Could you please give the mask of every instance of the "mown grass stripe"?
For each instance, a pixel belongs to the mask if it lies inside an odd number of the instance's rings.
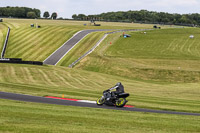
[[[193,53],[191,50],[191,49],[193,46],[196,40],[195,38],[187,47],[187,50],[188,54],[192,55],[196,55],[198,53]]]
[[[12,28],[10,29],[16,28],[13,24],[13,23],[8,22],[4,22],[4,23],[6,26]]]
[[[19,38],[22,40],[14,44],[9,43],[7,52],[6,56],[11,57],[9,56],[16,57],[16,55],[20,49],[21,50],[24,46],[24,43],[28,44],[26,43],[31,43],[32,38],[30,39],[28,39],[32,36],[34,35],[32,34],[36,34],[41,31],[33,31],[35,32],[31,32],[31,34],[24,36],[26,37],[22,36]],[[49,29],[44,29],[47,30]],[[25,41],[28,40],[30,41]],[[44,30],[43,32],[45,32]]]
[[[42,36],[42,38],[46,38],[44,40],[40,39],[42,40],[38,40],[40,41],[36,44],[35,44],[34,48],[33,48],[29,50],[31,52],[23,54],[24,57],[28,56],[26,55],[35,56],[34,54],[38,54],[33,52],[41,51],[39,50],[46,46],[43,45],[46,43],[50,46],[51,46],[51,43],[49,43],[52,38],[53,38],[54,34],[51,34],[55,32],[53,31],[49,32],[51,33],[44,35],[46,36]],[[27,50],[31,47],[29,47],[25,50]],[[43,51],[47,50],[45,49],[46,50],[41,50]],[[59,31],[58,28],[57,31]],[[48,36],[48,41],[47,39]],[[24,53],[23,51],[22,53]]]
[[[41,44],[40,45],[36,45],[38,46],[34,48],[36,49],[31,49],[29,53],[24,54],[25,59],[28,55],[29,57],[30,58],[35,60],[39,60],[41,61],[45,59],[46,58],[45,54],[46,55],[45,53],[51,53],[48,51],[52,51],[56,49],[59,45],[55,45],[58,44],[62,44],[63,42],[63,40],[66,41],[66,40],[62,39],[62,37],[54,37],[54,35],[50,36],[52,35],[47,36],[50,38],[47,40],[43,40]],[[62,36],[62,31],[56,31],[59,32],[60,36]],[[46,50],[47,44],[49,46],[48,48],[50,49]],[[36,56],[36,55],[40,55],[41,56]],[[43,54],[39,54],[41,53],[43,52]],[[70,33],[65,33],[67,34],[71,33],[69,32]],[[63,28],[62,30],[64,31]],[[67,39],[67,37],[65,38]],[[30,57],[29,55],[30,53]]]
[[[23,29],[19,28],[21,29],[16,29],[12,30],[11,34],[12,38],[10,39],[10,43],[14,44],[18,42],[22,43],[20,42],[22,38],[22,37],[26,36],[34,31],[27,28],[21,28]],[[12,46],[14,46],[13,44]]]
[[[19,30],[24,31],[25,29],[26,32],[25,33],[23,32],[19,34],[17,33],[15,33],[17,31],[13,32],[16,34],[13,35],[13,40],[16,41],[16,42],[21,44],[23,41],[24,40],[29,39],[27,38],[31,38],[29,37],[34,35],[32,34],[35,34],[43,32],[44,34],[44,31],[50,30],[54,28],[52,27],[45,27],[41,29],[40,29],[24,28],[26,29],[23,28]]]
[[[35,32],[37,33],[33,33],[28,35],[27,38],[23,38],[26,40],[22,40],[25,42],[20,45],[15,49],[16,53],[15,56],[18,57],[19,57],[26,51],[30,48],[34,46],[35,45],[39,44],[40,42],[41,40],[42,42],[41,38],[43,37],[43,33],[46,33],[44,32],[50,29],[46,29],[46,30],[41,32],[39,31]],[[48,34],[49,35],[51,33],[53,33],[53,31]],[[27,45],[31,43],[32,43],[32,45]],[[58,29],[53,30],[55,31]],[[39,33],[38,35],[37,32]]]
[[[24,51],[26,51],[27,50],[26,46],[24,47],[25,44],[18,47],[18,49],[21,49],[21,52],[19,52],[14,56],[18,57],[25,58],[25,60],[30,60],[30,59],[34,60],[32,59],[37,60],[44,60],[42,59],[47,58],[42,54],[43,55],[39,57],[37,56],[40,51],[40,50],[36,49],[39,48],[40,46],[41,50],[41,54],[44,50],[45,51],[47,50],[45,49],[47,45],[45,44],[52,45],[54,46],[53,43],[59,44],[58,43],[60,42],[58,41],[57,40],[61,40],[62,43],[63,41],[63,39],[59,39],[59,37],[56,38],[58,39],[53,41],[56,41],[54,42],[53,42],[50,41],[54,35],[50,34],[56,32],[58,32],[60,34],[62,34],[62,32],[65,33],[69,33],[68,29],[61,27],[57,27],[57,29],[54,28],[52,32],[52,29],[51,32],[44,36],[40,36],[43,38],[47,38],[47,39],[39,43],[40,44],[42,45],[37,45],[33,48],[37,48],[35,49],[30,49],[29,51],[31,52],[28,52],[24,54],[23,55]],[[48,42],[52,42],[49,44],[48,43]],[[52,51],[54,50],[52,47]],[[26,44],[28,43],[27,41]],[[55,47],[56,46],[58,45],[55,45]],[[34,52],[37,51],[36,53]],[[11,52],[14,53],[16,52]],[[33,54],[30,53],[35,53]],[[42,48],[43,46],[43,50]],[[23,48],[23,52],[22,50]]]
[[[200,45],[199,42],[197,46],[197,43],[194,48],[194,51],[196,51],[195,54],[196,52],[199,57],[200,55]]]
[[[14,67],[10,66],[10,68],[9,66],[7,70],[9,74],[10,76],[11,74],[11,77],[19,83],[22,83],[22,79],[21,78],[23,77],[19,77],[19,79],[16,73],[16,69]]]
[[[25,68],[24,67],[24,71],[25,71],[27,76],[28,76],[29,81],[31,81],[31,83],[36,83],[35,79],[34,79],[32,74],[31,73],[31,69]]]
[[[53,71],[54,76],[58,79],[58,81],[62,82],[62,85],[67,86],[74,87],[76,86],[74,86],[67,82],[69,81],[65,80],[66,79],[62,77],[64,76],[58,74],[56,71]]]
[[[20,36],[19,39],[21,41],[17,41],[16,44],[20,44],[20,45],[24,43],[25,43],[26,40],[29,40],[35,37],[36,35],[37,37],[39,32],[39,34],[43,34],[49,30],[51,30],[51,28],[47,28],[43,29],[37,29],[39,30],[35,29],[32,29],[31,31],[31,28],[29,32],[26,32],[27,34]],[[15,38],[14,36],[13,38]]]
[[[43,70],[39,69],[38,70],[38,71],[41,75],[42,76],[44,81],[45,81],[49,84],[55,86],[59,86],[57,85],[54,83],[53,84],[53,80],[52,82],[50,78],[48,78],[48,76]]]

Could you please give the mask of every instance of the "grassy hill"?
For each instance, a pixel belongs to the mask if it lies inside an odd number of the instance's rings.
[[[137,107],[179,111],[194,112],[200,113],[199,92],[199,84],[161,84],[147,83],[110,75],[62,67],[46,66],[20,65],[7,64],[0,64],[0,91],[10,92],[40,96],[50,95],[51,96],[57,96],[61,97],[63,95],[68,98],[73,98],[95,100],[101,95],[103,90],[110,87],[114,83],[121,81],[125,85],[126,89],[131,95],[128,99],[128,103]],[[121,132],[121,129],[126,132],[181,132],[200,132],[199,117],[193,116],[172,115],[147,113],[129,112],[111,110],[75,107],[67,106],[62,106],[12,101],[0,99],[0,132],[64,132],[99,132],[103,130],[110,132]]]
[[[12,57],[17,58],[23,58],[23,60],[43,61],[52,53],[77,32],[81,30],[88,29],[120,29],[141,28],[152,28],[152,25],[129,24],[128,25],[121,23],[123,24],[115,23],[103,23],[105,22],[100,23],[104,26],[99,27],[97,26],[85,26],[82,24],[87,24],[89,25],[89,22],[83,21],[76,21],[46,20],[40,20],[12,19],[5,19],[3,23],[1,24],[0,25],[5,27],[9,27],[11,28],[11,32],[10,37],[8,44],[8,49],[6,52],[5,57],[10,58]],[[30,25],[32,24],[39,25],[42,27],[40,28],[31,28]]]
[[[72,69],[66,67],[93,46],[104,33],[100,32],[90,34],[85,38],[55,66],[42,66],[7,64],[0,64],[0,91],[28,94],[38,96],[43,96],[47,95],[54,96],[62,96],[86,100],[95,100],[102,95],[102,91],[111,87],[117,82],[122,82],[125,87],[125,90],[131,94],[128,98],[128,103],[137,107],[188,112],[193,112],[200,113],[200,100],[199,96],[200,92],[199,85],[200,76],[199,61],[199,29],[193,28],[176,29],[168,28],[168,29],[148,31],[146,35],[140,32],[126,32],[132,36],[131,38],[123,38],[119,36],[123,33],[110,34],[96,50],[85,58]],[[0,132],[32,132],[36,131],[41,132],[61,132],[65,131],[78,132],[94,132],[103,128],[110,132],[120,132],[119,122],[126,132],[200,132],[199,117],[145,113],[127,112],[74,107],[70,107],[32,103],[13,101],[9,101],[0,99]],[[85,26],[82,25],[89,22],[66,21],[36,20],[5,19],[4,23],[0,23],[0,41],[3,43],[1,36],[5,36],[7,26],[11,26],[11,35],[6,53],[6,57],[22,58],[26,60],[35,60],[42,61],[76,32],[80,30],[96,28],[111,29],[152,28],[152,25],[117,23],[101,23],[103,27]],[[43,27],[39,29],[29,27],[33,23],[37,23]],[[195,35],[195,39],[188,39],[191,34]]]
[[[199,29],[195,28],[187,28],[183,29],[168,29],[160,30],[148,31],[146,35],[140,32],[130,32],[131,38],[126,38],[120,37],[121,33],[110,35],[101,45],[98,49],[83,60],[81,62],[76,68],[92,71],[110,74],[125,77],[131,79],[150,81],[154,81],[172,83],[178,83],[176,82],[185,83],[195,83],[200,81],[199,56],[200,58],[200,44]],[[189,37],[191,34],[195,35],[195,39],[190,39]],[[113,42],[110,46],[109,42]]]

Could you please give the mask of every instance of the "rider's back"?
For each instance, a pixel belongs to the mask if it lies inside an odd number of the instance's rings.
[[[124,86],[120,83],[116,89],[116,91],[120,93],[124,93]]]

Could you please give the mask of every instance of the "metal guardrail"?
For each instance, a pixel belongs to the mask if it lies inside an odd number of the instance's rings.
[[[84,54],[71,64],[67,67],[71,68],[76,65],[79,61],[91,53],[95,50],[97,46],[99,46],[100,43],[110,34],[118,33],[118,32],[133,31],[142,31],[153,30],[151,29],[127,29],[123,30],[119,30],[111,32],[105,33],[103,37],[96,43],[94,47],[93,47],[88,51]]]
[[[8,30],[5,42],[4,43],[3,50],[2,48],[1,58],[4,58],[5,53],[7,46],[10,32],[10,28],[8,26]]]
[[[83,55],[80,57],[70,65],[68,67],[72,68],[72,67],[78,63],[78,62],[89,54],[96,49],[97,46],[106,38],[108,34],[106,34],[96,43],[97,44],[93,47]]]

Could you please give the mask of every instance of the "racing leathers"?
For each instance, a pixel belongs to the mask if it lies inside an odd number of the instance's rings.
[[[110,91],[116,89],[116,91],[112,91],[111,93],[111,97],[114,97],[119,94],[124,93],[124,87],[120,82],[118,83],[113,87],[109,89]]]

